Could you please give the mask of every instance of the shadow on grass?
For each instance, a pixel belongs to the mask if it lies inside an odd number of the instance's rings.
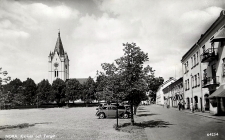
[[[21,129],[31,127],[36,125],[37,124],[50,124],[50,122],[44,122],[42,123],[33,123],[35,124],[24,123],[16,125],[10,125],[0,126],[0,130],[9,129],[13,129],[17,128]]]
[[[174,125],[172,124],[171,124],[168,122],[163,121],[159,120],[155,121],[153,120],[149,120],[151,121],[146,121],[138,123],[134,123],[134,126],[137,126],[142,128],[151,127],[151,128],[158,127],[168,127],[170,125]],[[119,128],[128,127],[132,125],[129,123],[125,123],[121,125],[120,124]]]
[[[144,128],[166,128],[170,126],[168,125],[174,125],[167,122],[159,120],[149,120],[151,121],[146,121],[138,123],[134,123],[133,127],[130,123],[126,123],[119,125],[117,128],[115,124],[114,127],[114,128],[119,131],[131,133],[137,133],[135,132],[142,130],[143,132]]]
[[[137,116],[139,117],[148,116],[159,115],[157,114],[138,114]]]

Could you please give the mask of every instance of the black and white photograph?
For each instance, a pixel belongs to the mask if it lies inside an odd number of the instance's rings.
[[[225,0],[219,0],[77,0],[0,0],[0,140],[220,140],[225,139],[225,10]]]

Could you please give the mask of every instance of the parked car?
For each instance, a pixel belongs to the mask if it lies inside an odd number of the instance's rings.
[[[107,105],[107,103],[101,103],[97,106],[99,107],[95,109],[98,110],[100,108],[105,107],[103,106]]]
[[[127,112],[128,112],[132,111],[130,109],[130,105],[124,105],[125,108]]]
[[[100,119],[112,117],[117,117],[117,106],[111,105],[107,105],[103,107],[98,109],[97,113],[96,111],[96,116],[99,116]],[[127,119],[128,118],[130,117],[130,112],[128,112],[124,106],[118,106],[118,117]]]

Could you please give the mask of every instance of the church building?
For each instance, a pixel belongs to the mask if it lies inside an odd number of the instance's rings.
[[[50,83],[52,84],[55,79],[59,78],[65,81],[68,79],[69,79],[69,60],[68,55],[64,50],[60,35],[60,31],[58,34],[58,36],[54,51],[52,53],[50,50],[50,53],[48,57],[48,68],[49,74],[48,78]]]

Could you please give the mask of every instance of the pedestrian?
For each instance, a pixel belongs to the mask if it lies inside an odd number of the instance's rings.
[[[185,108],[185,101],[183,101],[182,104],[182,110],[186,109]]]
[[[179,101],[178,106],[180,112],[181,107],[181,103]]]

